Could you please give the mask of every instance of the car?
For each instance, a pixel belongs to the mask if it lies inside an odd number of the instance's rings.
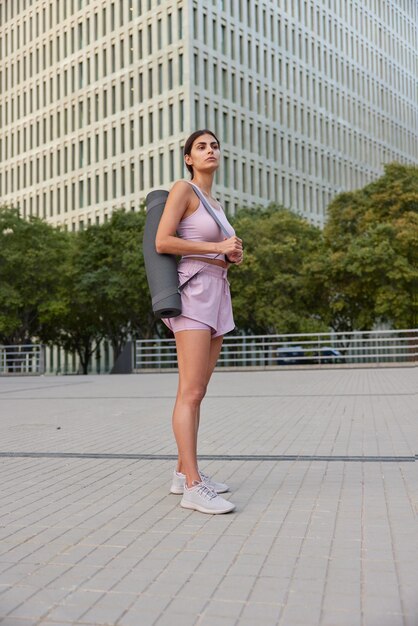
[[[281,347],[277,349],[277,364],[281,365],[285,365],[302,364],[307,361],[304,360],[305,354],[304,349],[300,346],[291,346]]]
[[[343,360],[343,356],[340,351],[329,346],[323,346],[318,350],[313,353],[314,359],[312,362],[319,363],[341,363]]]

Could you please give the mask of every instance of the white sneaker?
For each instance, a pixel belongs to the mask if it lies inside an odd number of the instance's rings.
[[[179,472],[174,471],[173,474],[172,483],[170,489],[170,493],[180,495],[182,495],[184,491],[185,475]],[[221,483],[215,481],[205,474],[203,472],[199,471],[202,481],[209,485],[216,493],[224,493],[230,490],[227,484]]]
[[[181,503],[181,507],[189,509],[196,510],[203,513],[212,514],[222,514],[231,512],[235,509],[235,505],[218,495],[207,483],[203,482],[198,483],[195,481],[190,489],[185,482],[184,487],[184,491]]]
[[[210,477],[199,470],[199,473],[203,482],[204,482],[214,490],[218,494],[227,492],[229,489],[228,485],[226,484],[215,481]]]

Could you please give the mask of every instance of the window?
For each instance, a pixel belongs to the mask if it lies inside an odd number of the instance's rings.
[[[203,17],[203,41],[206,45],[207,43],[207,16],[204,12]]]
[[[108,158],[108,132],[105,130],[103,133],[103,158],[106,159]]]
[[[228,114],[225,110],[222,114],[222,133],[223,141],[227,142],[229,141],[229,137],[228,128],[229,128],[228,121]]]
[[[139,99],[141,102],[143,99],[143,73],[141,70],[139,73],[138,79],[138,83]]]
[[[196,7],[193,7],[193,32],[195,39],[197,39],[199,34],[198,23],[198,12]]]
[[[142,59],[144,55],[143,54],[143,42],[142,29],[139,29],[138,34],[138,55],[139,59]]]
[[[130,139],[129,146],[130,150],[133,150],[134,148],[134,136],[135,138],[134,129],[134,120],[130,120]]]
[[[183,85],[183,55],[181,52],[178,57],[178,66],[179,80],[179,84],[182,85]]]
[[[80,50],[82,49],[84,45],[83,40],[83,24],[80,22],[78,25],[78,49]]]
[[[179,8],[178,11],[178,38],[181,40],[183,37],[183,15],[182,8]]]
[[[114,85],[112,85],[111,90],[111,108],[112,114],[115,114],[116,112],[116,86]]]
[[[144,160],[142,157],[139,162],[139,189],[142,190],[144,189]]]
[[[135,167],[134,163],[131,163],[130,166],[130,193],[133,194],[135,193]]]
[[[111,69],[112,73],[116,71],[116,56],[115,45],[113,42],[111,45]]]
[[[185,101],[181,100],[179,102],[179,127],[180,132],[183,132],[184,130],[184,102]]]
[[[174,119],[173,104],[171,103],[169,103],[168,107],[168,111],[169,135],[173,135],[174,131]]]
[[[224,184],[227,188],[228,187],[230,183],[229,176],[229,158],[228,156],[224,156],[223,161],[224,182]]]
[[[193,110],[194,109],[195,118],[194,123],[195,128],[200,128],[200,124],[199,107],[199,101],[196,97],[195,99],[194,104]]]
[[[193,63],[194,71],[194,80],[195,84],[198,84],[199,82],[199,70],[198,59],[198,55],[196,52],[194,55],[194,65]]]
[[[163,66],[161,61],[158,65],[158,93],[161,94],[162,94],[163,88]]]
[[[95,94],[94,103],[94,115],[96,122],[99,118],[99,95],[97,94]],[[66,110],[65,111],[66,113]]]
[[[163,153],[160,153],[159,156],[159,184],[163,184],[164,176],[164,158]]]
[[[91,82],[91,60],[89,56],[86,60],[86,65],[87,73],[86,71],[87,84],[88,86]],[[58,78],[58,85],[59,83],[59,76]]]
[[[222,68],[222,96],[225,98],[229,97],[228,96],[228,81],[227,70],[224,68]]]
[[[144,130],[143,115],[140,115],[139,118],[139,142],[141,146],[144,144]]]
[[[172,44],[172,15],[170,12],[167,17],[167,42],[169,45]]]
[[[158,50],[161,50],[163,46],[162,27],[162,20],[160,16],[157,21],[157,42]]]
[[[103,92],[103,116],[106,117],[107,117],[108,113],[107,100],[107,89],[104,89]]]
[[[106,8],[103,8],[102,11],[102,36],[103,38],[106,34]]]
[[[108,199],[108,173],[106,170],[104,173],[103,187],[104,197],[104,201],[107,201]]]
[[[133,77],[130,77],[129,82],[129,105],[130,107],[134,106],[134,81]]]
[[[155,186],[154,185],[154,158],[151,156],[149,159],[149,182],[151,187]]]
[[[175,150],[171,149],[169,151],[169,174],[170,182],[174,180],[174,151]]]
[[[94,40],[97,41],[98,37],[98,14],[96,13],[95,12],[93,22],[93,26]],[[66,56],[66,54],[63,55]],[[65,7],[65,2],[64,5]]]
[[[126,3],[125,0],[119,0],[119,26],[122,26],[124,22],[124,7]]]
[[[205,58],[203,61],[203,72],[204,88],[207,89],[208,89],[208,60]]]
[[[150,143],[152,143],[154,139],[153,128],[153,115],[152,111],[150,112],[149,113],[148,133],[148,139]]]
[[[104,77],[107,73],[107,53],[106,48],[103,48],[102,55],[102,74]]]
[[[134,60],[133,49],[133,35],[131,34],[129,34],[128,42],[129,52],[129,64],[132,64]]]
[[[221,25],[221,52],[224,54],[226,54],[226,27],[225,25]]]
[[[148,97],[151,98],[152,98],[153,94],[153,69],[151,66],[148,71]]]
[[[173,88],[173,59],[169,59],[168,62],[168,88],[171,89]]]
[[[148,55],[152,53],[152,24],[148,24],[147,33],[148,43],[147,47],[148,51]]]
[[[161,107],[159,108],[158,117],[159,135],[159,139],[163,139],[164,134],[163,131],[163,108]]]
[[[119,67],[122,68],[125,66],[125,50],[124,39],[121,39],[119,43],[120,52]]]

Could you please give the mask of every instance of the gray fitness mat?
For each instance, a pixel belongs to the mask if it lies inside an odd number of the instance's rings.
[[[174,255],[157,253],[155,246],[155,239],[159,223],[164,209],[168,194],[167,190],[157,190],[149,193],[146,198],[147,213],[143,241],[143,252],[148,283],[151,295],[153,311],[156,317],[161,318],[175,317],[181,314],[181,298],[178,288],[178,278],[176,257]]]

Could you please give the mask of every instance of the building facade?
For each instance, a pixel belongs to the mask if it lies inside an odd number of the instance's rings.
[[[0,203],[19,207],[23,215],[37,215],[53,223],[73,230],[104,221],[117,207],[138,210],[148,191],[160,187],[169,188],[174,179],[186,177],[181,148],[189,133],[204,126],[213,129],[220,138],[223,156],[214,191],[229,213],[240,207],[277,202],[308,217],[314,223],[323,225],[326,205],[340,191],[358,188],[382,174],[384,162],[418,163],[418,0],[212,0],[49,0],[0,0]]]

